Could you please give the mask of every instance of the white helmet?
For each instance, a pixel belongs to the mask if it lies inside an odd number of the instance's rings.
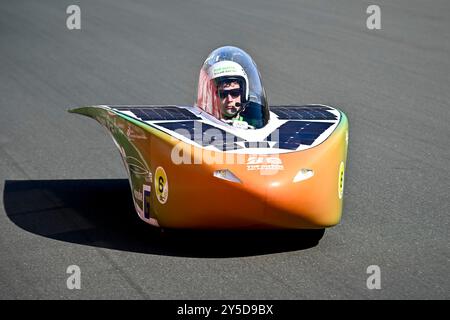
[[[211,66],[208,71],[209,78],[215,81],[216,85],[224,81],[231,80],[236,80],[240,83],[243,93],[245,93],[245,99],[243,103],[247,102],[249,99],[249,92],[248,77],[245,71],[242,66],[237,63],[233,61],[219,61]]]

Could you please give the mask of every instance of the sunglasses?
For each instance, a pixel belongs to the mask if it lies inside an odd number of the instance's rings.
[[[241,94],[241,89],[234,89],[230,90],[218,90],[218,94],[221,99],[227,98],[229,94],[230,95],[234,98],[236,98],[240,96]]]

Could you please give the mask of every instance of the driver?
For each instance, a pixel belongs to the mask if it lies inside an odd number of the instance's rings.
[[[235,118],[242,120],[238,112],[241,111],[242,105],[242,89],[239,82],[235,79],[226,79],[217,84],[217,93],[220,100],[220,104],[221,120],[229,120]]]
[[[210,73],[210,78],[214,81],[218,102],[221,120],[237,128],[244,129],[254,129],[254,127],[248,124],[241,115],[245,108],[248,98],[248,78],[243,68],[238,63],[231,61],[220,61],[211,66]]]

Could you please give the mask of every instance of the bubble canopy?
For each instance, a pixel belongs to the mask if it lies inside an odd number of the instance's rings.
[[[197,92],[197,100],[195,105],[204,110],[218,119],[231,125],[237,119],[241,122],[248,123],[248,129],[258,129],[263,127],[269,122],[269,109],[265,91],[261,79],[260,74],[255,63],[252,59],[246,52],[239,48],[231,46],[226,46],[213,50],[206,59],[200,71]],[[227,114],[228,118],[224,114],[224,102],[234,104],[225,99],[229,91],[221,91],[221,84],[230,82],[235,80],[240,94],[236,103],[235,109],[231,116]],[[239,93],[234,93],[233,98]]]

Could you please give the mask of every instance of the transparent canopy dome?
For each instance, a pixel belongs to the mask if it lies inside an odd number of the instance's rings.
[[[248,129],[256,129],[264,127],[269,122],[269,109],[265,92],[257,66],[250,56],[244,51],[236,47],[226,46],[217,49],[211,52],[205,61],[200,71],[197,93],[197,100],[195,105],[217,118],[229,124],[233,124],[239,122],[248,124]]]

